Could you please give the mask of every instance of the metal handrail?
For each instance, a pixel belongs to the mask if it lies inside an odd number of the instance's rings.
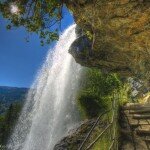
[[[89,137],[96,126],[101,118],[107,113],[111,111],[111,109],[106,111],[100,115],[99,116],[96,121],[87,135],[81,145],[78,150],[81,150],[84,145],[86,141]]]
[[[109,128],[112,124],[111,123],[106,126],[106,127],[97,137],[86,149],[87,150],[91,148],[103,135],[105,132],[105,130],[106,132],[108,128],[109,130]]]
[[[110,122],[106,127],[95,139],[95,140],[86,147],[85,150],[89,150],[104,134],[109,128],[110,130],[110,126],[111,128],[115,122],[115,125],[114,129],[113,138],[111,144],[109,148],[109,150],[111,150],[113,146],[114,145],[116,140],[115,141],[116,137],[116,124],[115,117],[116,119],[115,115],[116,111],[116,106],[117,104],[115,99],[113,96],[112,107],[112,108],[106,111],[99,116],[89,132],[88,133],[84,140],[80,146],[78,150],[81,150],[83,147],[85,143],[88,139],[90,136],[92,132],[95,128],[99,121],[104,115],[110,113],[108,112],[112,111],[112,117]]]

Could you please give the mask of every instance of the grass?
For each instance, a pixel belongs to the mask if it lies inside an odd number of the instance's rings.
[[[118,134],[118,125],[116,125],[116,120],[104,133],[90,149],[93,150],[108,150],[110,146],[112,143],[113,135],[115,131],[116,137],[119,137],[117,136]],[[88,147],[90,143],[92,143],[104,130],[109,124],[110,121],[111,123],[112,119],[112,111],[108,112],[110,113],[105,114],[101,120],[102,121],[104,122],[104,126],[102,127],[100,127],[100,124],[96,127],[90,137],[86,143],[85,147]],[[117,116],[117,110],[116,108],[116,113],[115,113]],[[115,143],[116,144],[117,144],[116,140]],[[109,119],[109,123],[108,121]]]

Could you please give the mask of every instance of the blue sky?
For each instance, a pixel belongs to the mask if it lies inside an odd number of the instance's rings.
[[[5,20],[0,16],[0,85],[10,86],[21,87],[29,87],[32,83],[38,70],[41,66],[43,63],[46,56],[47,52],[52,45],[49,45],[41,46],[40,43],[38,36],[36,34],[32,34],[29,39],[31,41],[27,43],[25,40],[25,36],[26,38],[28,34],[26,31],[23,27],[13,30],[10,31],[6,30],[6,25],[7,21]],[[64,19],[62,21],[62,31],[66,28],[71,24],[73,23],[73,18],[66,8],[65,8],[63,12]]]

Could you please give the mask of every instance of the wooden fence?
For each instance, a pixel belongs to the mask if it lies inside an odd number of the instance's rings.
[[[108,110],[107,110],[101,114],[99,116],[94,124],[83,141],[78,149],[79,150],[88,150],[92,149],[92,148],[97,142],[97,141],[101,140],[101,139],[106,133],[110,133],[107,135],[110,136],[110,142],[109,142],[110,144],[108,149],[111,150],[118,150],[118,134],[117,129],[118,117],[118,98],[116,94],[114,94],[113,97],[112,101],[112,105],[110,109]],[[94,130],[98,125],[98,123],[102,120],[103,120],[104,116],[106,118],[107,115],[107,123],[106,128],[105,126],[95,139],[93,139],[91,143],[87,144],[87,142]],[[111,114],[111,117],[108,116],[108,114]]]

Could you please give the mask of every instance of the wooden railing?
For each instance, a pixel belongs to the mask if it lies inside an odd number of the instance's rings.
[[[88,150],[92,148],[97,142],[98,141],[107,133],[109,133],[110,139],[110,146],[107,147],[109,147],[108,150],[118,150],[118,138],[117,131],[118,109],[118,99],[116,94],[114,94],[112,101],[112,105],[110,109],[108,110],[107,110],[101,114],[99,116],[92,127],[83,141],[78,149],[79,150]],[[107,115],[107,119],[106,118],[105,119],[105,120],[108,120],[107,121],[106,128],[105,126],[102,130],[91,143],[87,144],[87,142],[94,130],[98,125],[98,123],[103,120],[104,120],[104,117],[106,117]],[[108,114],[111,114],[111,118],[110,119]]]

